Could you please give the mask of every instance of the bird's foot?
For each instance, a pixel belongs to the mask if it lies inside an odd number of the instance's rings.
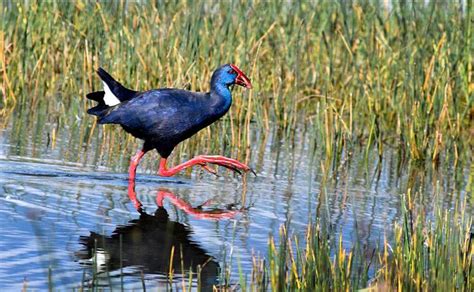
[[[207,164],[213,164],[224,167],[240,174],[248,172],[252,172],[255,176],[256,175],[255,171],[251,168],[245,164],[238,161],[234,159],[222,156],[201,155],[195,158],[198,159],[202,162],[201,166],[208,171],[216,175],[216,170],[208,168]]]
[[[227,168],[240,174],[244,172],[252,172],[256,176],[255,171],[246,165],[234,159],[229,158],[222,156],[216,156],[200,155],[170,169],[167,169],[166,164],[166,158],[162,158],[160,161],[160,166],[158,171],[158,175],[162,176],[167,177],[174,175],[182,170],[196,165],[201,166],[205,170],[217,176],[217,171],[209,166],[209,164],[213,164]]]
[[[216,175],[214,176],[219,176],[217,172],[218,171],[210,167],[205,163],[200,163],[202,164],[199,164],[202,168],[210,173]]]

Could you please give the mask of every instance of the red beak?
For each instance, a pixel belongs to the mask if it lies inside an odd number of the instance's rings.
[[[235,80],[235,84],[251,89],[252,87],[251,81],[250,80],[236,65],[230,64],[231,68],[237,73],[237,76]]]

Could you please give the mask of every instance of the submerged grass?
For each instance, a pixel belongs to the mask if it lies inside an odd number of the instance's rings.
[[[472,1],[440,3],[436,1],[406,4],[396,1],[388,7],[376,1],[347,2],[335,3],[331,1],[309,2],[256,1],[247,4],[227,1],[130,3],[126,1],[104,3],[72,2],[35,2],[19,3],[3,1],[1,5],[0,50],[0,110],[4,127],[12,114],[24,116],[13,125],[16,140],[25,139],[24,131],[54,148],[58,139],[72,142],[61,151],[68,160],[124,166],[138,142],[112,127],[106,127],[104,131],[84,112],[92,103],[84,98],[85,94],[101,86],[93,71],[99,66],[105,67],[128,87],[142,89],[170,86],[207,91],[211,71],[221,63],[232,62],[239,64],[252,79],[256,89],[246,92],[235,90],[234,104],[226,118],[179,146],[175,156],[179,160],[181,155],[215,151],[247,159],[253,153],[246,151],[255,139],[250,134],[251,122],[260,131],[259,138],[268,135],[270,128],[276,126],[278,136],[292,140],[296,131],[314,127],[315,147],[325,155],[322,172],[330,172],[350,153],[375,149],[382,159],[385,147],[394,147],[405,160],[465,163],[468,147],[466,142],[472,133],[470,122],[472,103]],[[96,148],[96,157],[87,157],[90,145]],[[116,153],[122,153],[122,159],[117,160]]]

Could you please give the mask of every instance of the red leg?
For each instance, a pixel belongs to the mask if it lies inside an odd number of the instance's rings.
[[[172,176],[184,169],[196,165],[198,165],[202,167],[206,170],[214,174],[217,174],[213,169],[209,168],[207,164],[214,164],[225,167],[229,169],[240,173],[242,172],[247,172],[252,171],[255,175],[255,173],[251,168],[244,164],[234,159],[229,158],[222,156],[215,156],[201,155],[193,158],[181,164],[170,169],[167,169],[166,163],[167,159],[163,157],[160,161],[160,166],[158,172],[159,176],[165,176],[167,177]]]
[[[144,149],[139,150],[134,157],[133,156],[130,163],[129,172],[129,181],[135,181],[136,171],[136,169],[140,161],[147,151],[143,148]]]

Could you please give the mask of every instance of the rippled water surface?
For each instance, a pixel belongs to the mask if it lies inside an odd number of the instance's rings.
[[[0,285],[3,289],[18,290],[24,287],[44,289],[51,285],[56,289],[96,285],[133,288],[166,286],[169,264],[173,263],[175,285],[181,285],[181,271],[203,266],[201,287],[208,288],[220,283],[221,269],[230,267],[231,279],[237,284],[239,265],[246,274],[252,270],[252,255],[266,255],[269,235],[277,235],[281,225],[287,224],[291,234],[303,235],[308,222],[317,218],[328,223],[337,234],[342,234],[344,247],[350,248],[357,239],[365,246],[376,247],[386,234],[390,239],[390,226],[400,219],[400,194],[409,187],[441,193],[434,198],[427,196],[426,201],[438,200],[449,208],[456,199],[451,195],[457,187],[455,182],[445,179],[430,180],[423,167],[400,172],[400,164],[395,155],[388,152],[380,165],[377,159],[363,159],[356,156],[329,179],[330,183],[323,183],[317,156],[310,159],[308,148],[311,137],[299,137],[301,142],[291,147],[278,147],[284,144],[270,136],[262,152],[249,162],[258,172],[258,177],[225,175],[218,178],[195,170],[191,176],[182,175],[164,179],[152,174],[139,173],[135,187],[128,184],[126,173],[93,167],[87,164],[69,162],[59,151],[46,147],[35,149],[31,144],[21,145],[12,140],[12,135],[8,129],[0,132],[0,222],[3,231],[0,240]],[[175,247],[174,258],[170,259],[171,246]],[[141,203],[141,213],[135,208]],[[441,173],[438,177],[452,177]],[[154,159],[151,155],[144,159]]]

